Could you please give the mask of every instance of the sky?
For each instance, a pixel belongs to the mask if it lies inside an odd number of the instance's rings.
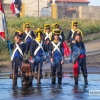
[[[100,6],[100,0],[89,0],[90,2],[90,4],[88,5],[95,6]]]

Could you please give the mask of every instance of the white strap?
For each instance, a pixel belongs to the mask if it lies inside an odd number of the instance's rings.
[[[16,51],[18,50],[21,55],[23,56],[23,53],[18,44],[16,43],[15,45],[16,47],[11,57],[11,62],[13,59]]]
[[[52,53],[57,50],[61,53],[59,47],[61,43],[62,42],[58,42],[57,46],[53,41],[51,43],[53,44],[54,48],[52,52]]]
[[[71,38],[73,38],[74,34],[74,30],[72,29],[71,28],[72,33]]]
[[[30,37],[32,39],[31,35],[31,31],[27,32],[25,30],[26,35],[25,40],[25,42],[27,38]]]
[[[61,33],[59,36],[61,40],[62,38]]]
[[[71,38],[73,38],[75,31],[72,29],[71,28],[72,34]],[[78,31],[79,31],[79,29],[75,30]]]
[[[34,53],[34,57],[41,48],[44,53],[44,51],[42,46],[43,42],[39,43],[36,39],[35,41],[37,42],[38,46],[35,51]]]
[[[48,35],[47,31],[45,34],[46,34],[45,41],[48,37],[51,41],[51,37],[52,33],[51,31]]]

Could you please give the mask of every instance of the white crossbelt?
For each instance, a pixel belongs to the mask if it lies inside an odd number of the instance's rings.
[[[15,45],[16,47],[11,57],[11,62],[13,59],[16,51],[18,50],[22,57],[23,55],[23,53],[21,49],[17,43]]]
[[[71,38],[73,38],[75,31],[72,29],[71,28],[72,34]],[[78,31],[79,31],[79,29],[75,30]]]
[[[49,33],[49,35],[46,31],[45,35],[46,33],[45,41],[48,37],[51,41],[52,32]]]
[[[62,39],[62,37],[63,36],[59,35],[59,38]]]
[[[35,51],[34,53],[34,57],[41,48],[44,53],[44,51],[42,46],[43,42],[39,43],[36,39],[35,41],[37,42],[38,46]]]
[[[26,35],[25,40],[25,42],[27,38],[30,37],[32,40],[31,31],[27,32],[25,30]]]
[[[53,44],[54,48],[52,52],[53,54],[54,52],[54,51],[58,50],[61,54],[59,47],[61,43],[62,42],[58,42],[57,46],[53,41],[51,43]]]
[[[72,29],[71,28],[72,33],[71,38],[73,38],[74,34],[74,30]]]

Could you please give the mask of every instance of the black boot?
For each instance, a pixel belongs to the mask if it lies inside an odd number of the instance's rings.
[[[74,78],[75,82],[75,86],[78,86],[78,76],[75,76]]]
[[[83,75],[84,77],[84,84],[87,85],[88,85],[87,76],[88,75]]]
[[[58,84],[60,84],[61,86],[62,81],[62,77],[58,77]]]
[[[55,84],[56,79],[57,78],[53,76],[52,79],[52,84]]]

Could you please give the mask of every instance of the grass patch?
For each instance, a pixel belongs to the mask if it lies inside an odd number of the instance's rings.
[[[53,28],[53,24],[57,22],[59,23],[61,27],[64,32],[65,36],[65,40],[66,39],[69,31],[71,27],[71,21],[73,20],[65,19],[61,19],[57,20],[59,19],[55,20],[50,18],[40,18],[42,17],[38,18],[30,17],[27,17],[23,18],[7,18],[7,24],[10,36],[11,41],[13,41],[13,36],[15,32],[16,29],[20,29],[21,31],[23,29],[22,25],[27,22],[30,23],[31,27],[31,29],[34,31],[37,27],[38,29],[38,27],[43,29],[44,28],[44,24],[49,24],[51,25],[51,29]],[[90,34],[91,34],[95,33],[100,32],[100,20],[77,20],[79,24],[79,26],[78,24],[80,30],[82,30],[83,34],[86,36]],[[9,51],[8,51],[6,42],[3,42],[1,39],[0,41],[0,61],[8,61],[8,60],[10,61]],[[88,38],[83,40],[86,42],[92,41],[100,38],[100,36],[95,36],[92,38]]]

